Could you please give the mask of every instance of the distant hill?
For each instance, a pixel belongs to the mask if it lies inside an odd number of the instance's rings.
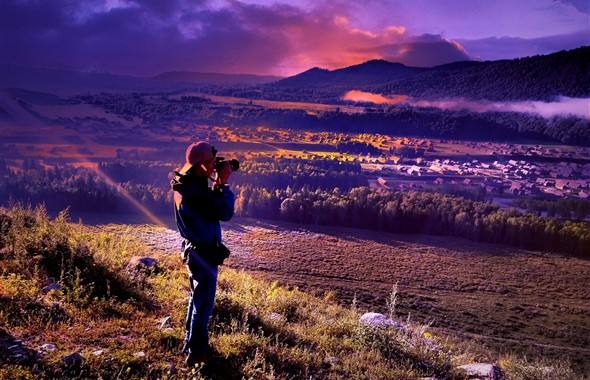
[[[33,91],[38,91],[66,95],[97,92],[131,92],[135,91],[148,92],[170,91],[199,86],[209,86],[214,85],[218,86],[241,85],[254,86],[278,80],[281,77],[239,74],[200,73],[188,72],[172,72],[164,73],[152,78],[146,78],[100,72],[89,72],[66,69],[20,66],[9,64],[0,64],[0,89],[17,88]]]
[[[273,82],[280,80],[283,77],[273,76],[265,76],[246,74],[232,74],[212,73],[190,72],[175,72],[165,72],[153,77],[154,80],[163,82],[176,83],[204,84],[219,85],[255,85]]]
[[[360,64],[351,66],[344,68],[331,71],[316,67],[294,76],[281,80],[276,83],[277,86],[297,87],[341,85],[356,86],[371,84],[381,84],[400,79],[407,78],[427,70],[423,68],[409,67],[399,63],[394,63],[383,60],[373,60]]]
[[[409,67],[401,64],[380,60],[373,60],[357,65],[331,71],[317,68],[312,69],[269,85],[269,92],[275,94],[282,88],[296,89],[313,88],[324,92],[329,97],[348,89],[362,89],[383,94],[401,94],[424,98],[464,97],[474,99],[507,100],[539,99],[547,100],[559,95],[574,97],[590,96],[590,47],[586,46],[575,49],[542,56],[534,56],[510,60],[488,61],[483,62],[473,61],[456,62],[430,68]]]
[[[127,92],[132,91],[155,91],[170,90],[174,88],[171,84],[162,83],[145,78],[97,72],[86,72],[67,69],[44,68],[20,66],[8,64],[0,64],[0,89],[13,88],[20,88],[32,91],[38,91],[64,95],[105,91]]]

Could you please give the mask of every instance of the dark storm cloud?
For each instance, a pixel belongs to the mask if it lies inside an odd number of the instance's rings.
[[[509,37],[503,37],[499,38],[495,37],[475,40],[459,40],[461,44],[465,47],[473,57],[483,60],[487,60],[506,59],[543,54],[548,54],[556,51],[572,49],[586,45],[590,45],[590,33],[586,31],[580,31],[580,32],[562,35],[528,39]]]
[[[176,70],[291,74],[315,66],[337,68],[375,58],[390,59],[413,65],[428,66],[468,58],[464,50],[456,43],[434,35],[410,36],[403,26],[389,26],[378,32],[359,29],[349,23],[345,7],[339,15],[326,6],[307,10],[293,6],[276,4],[264,6],[231,1],[215,7],[205,1],[176,0],[172,1],[144,0],[140,1],[110,0],[75,1],[69,0],[33,1],[6,0],[0,7],[0,50],[3,54],[0,62],[40,66],[65,66],[80,69],[100,70],[137,75],[153,75],[163,71]]]
[[[586,0],[555,0],[562,3],[571,5],[572,6],[578,10],[579,12],[584,13],[590,14],[590,1]]]

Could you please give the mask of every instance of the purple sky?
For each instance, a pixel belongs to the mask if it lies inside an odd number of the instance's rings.
[[[0,4],[0,62],[39,66],[54,66],[147,76],[173,70],[290,75],[317,66],[332,69],[376,58],[381,58],[416,66],[429,66],[467,59],[498,59],[548,53],[590,44],[590,1],[570,0],[411,0],[374,0],[352,1],[302,0],[283,2],[255,0],[85,0],[3,0]]]

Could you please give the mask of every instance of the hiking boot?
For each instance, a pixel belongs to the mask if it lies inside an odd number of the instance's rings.
[[[203,353],[200,354],[196,353],[189,353],[185,359],[185,363],[186,367],[190,368],[198,364],[199,363],[206,363],[209,359],[209,354]]]

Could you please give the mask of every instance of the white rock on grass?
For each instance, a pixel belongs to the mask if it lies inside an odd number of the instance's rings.
[[[51,343],[47,343],[45,344],[44,344],[39,347],[39,351],[44,352],[42,353],[48,352],[52,352],[56,350],[57,348],[57,346],[55,344]]]
[[[469,379],[488,380],[500,380],[504,378],[500,369],[496,365],[488,363],[471,363],[473,364],[462,365],[457,368],[464,370],[469,377]]]
[[[406,327],[402,323],[386,317],[385,315],[378,313],[370,312],[363,314],[360,318],[360,323],[366,326],[381,327],[392,327],[398,329],[403,329]]]
[[[267,314],[267,318],[270,320],[271,320],[279,322],[285,322],[286,320],[286,318],[282,315],[278,313],[274,312],[271,312]]]
[[[140,357],[144,357],[147,355],[142,351],[140,351],[133,354],[134,357],[142,358]]]

